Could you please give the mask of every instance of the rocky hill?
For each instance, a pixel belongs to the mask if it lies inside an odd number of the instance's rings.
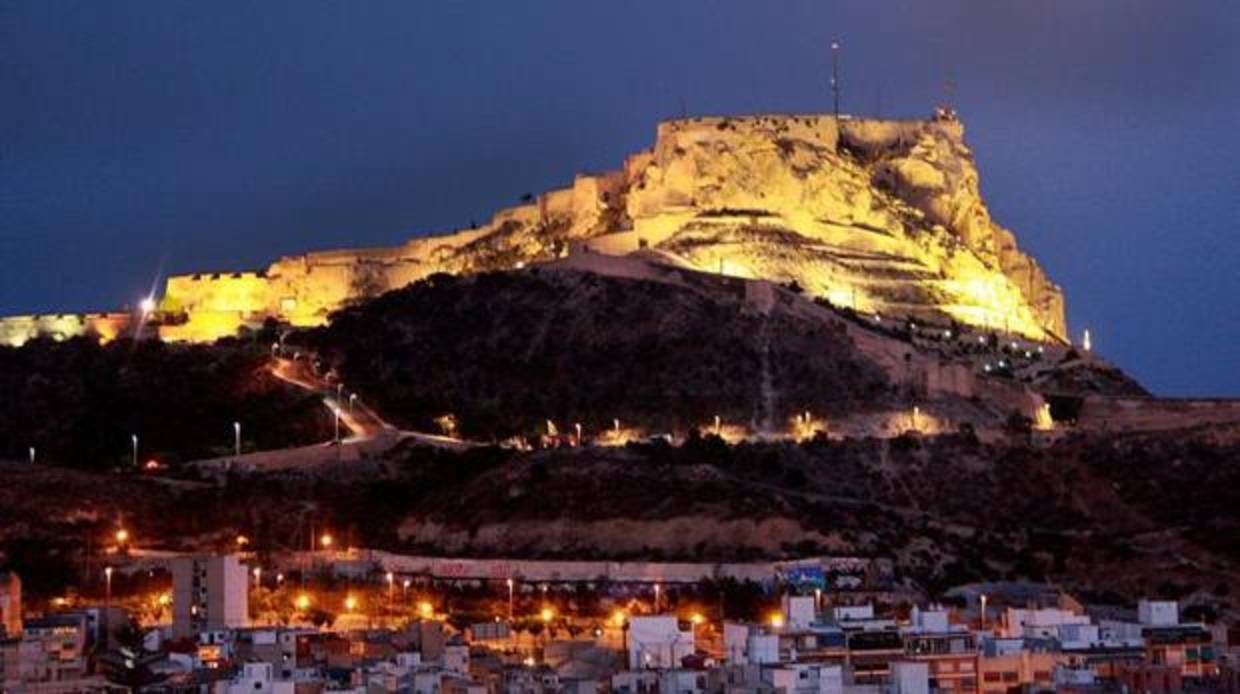
[[[898,390],[883,369],[856,349],[840,324],[783,310],[762,311],[746,298],[746,282],[681,272],[679,284],[548,268],[464,276],[439,275],[335,315],[329,326],[288,338],[290,344],[306,344],[337,370],[343,381],[392,421],[414,430],[436,430],[438,418],[451,414],[464,436],[492,440],[547,431],[548,420],[568,433],[579,422],[591,436],[606,430],[643,431],[650,434],[710,426],[714,418],[755,431],[782,431],[788,419],[807,410],[824,417],[899,407]]]
[[[925,320],[948,320],[1050,342],[1067,338],[1062,292],[1017,245],[1013,234],[993,221],[980,193],[979,175],[959,121],[947,114],[928,120],[875,120],[787,114],[679,119],[660,123],[653,147],[629,156],[618,171],[577,175],[570,187],[523,198],[485,223],[442,235],[420,236],[398,247],[323,251],[282,258],[261,272],[208,272],[169,277],[153,321],[165,340],[212,340],[273,318],[302,326],[322,325],[334,310],[437,273],[466,273],[511,269],[558,258],[585,247],[617,256],[645,250],[669,264],[734,276],[796,283],[810,294],[859,311]],[[132,316],[131,315],[29,316],[0,320],[0,342],[16,344],[36,334],[117,333]]]

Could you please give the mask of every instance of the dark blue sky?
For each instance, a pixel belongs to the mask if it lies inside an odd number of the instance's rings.
[[[1101,351],[1160,393],[1240,395],[1240,25],[1240,4],[1230,0],[828,2],[736,0],[562,1],[230,2],[0,0],[0,314],[103,308],[134,301],[160,272],[261,267],[279,255],[320,248],[397,243],[412,234],[464,225],[530,193],[567,183],[575,171],[614,168],[626,153],[651,144],[657,119],[678,114],[828,109],[826,45],[834,37],[844,41],[844,110],[893,116],[926,116],[951,78],[993,213],[1066,289],[1072,330],[1090,326]]]

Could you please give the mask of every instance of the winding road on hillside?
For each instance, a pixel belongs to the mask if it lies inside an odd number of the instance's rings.
[[[423,444],[457,450],[480,445],[476,443],[448,436],[405,430],[390,424],[341,383],[334,383],[318,375],[308,365],[308,360],[277,357],[273,359],[270,371],[274,376],[287,383],[320,396],[325,406],[334,416],[338,416],[341,424],[351,432],[350,436],[341,440],[341,444],[387,438],[392,439],[392,444],[409,438]]]

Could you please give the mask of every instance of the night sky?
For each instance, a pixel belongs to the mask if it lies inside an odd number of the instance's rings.
[[[568,184],[576,171],[616,168],[626,154],[651,145],[657,120],[674,115],[828,110],[828,43],[843,41],[844,110],[864,115],[927,116],[950,82],[981,170],[983,190],[994,214],[1065,288],[1073,333],[1090,326],[1096,347],[1160,394],[1240,395],[1240,8],[1234,0],[799,2],[764,0],[536,1],[230,2],[0,0],[0,314],[111,308],[137,300],[161,273],[264,267],[279,255],[335,247],[397,244],[411,235],[468,225],[528,193]]]

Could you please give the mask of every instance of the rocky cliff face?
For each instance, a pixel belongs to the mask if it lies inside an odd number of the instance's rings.
[[[412,240],[401,247],[307,254],[278,261],[260,276],[262,290],[222,287],[237,276],[222,275],[170,278],[164,306],[189,321],[166,329],[166,337],[205,338],[272,316],[303,325],[323,323],[330,312],[353,301],[439,272],[462,273],[511,268],[585,250],[611,254],[642,253],[671,264],[730,275],[796,283],[810,293],[856,310],[942,322],[950,320],[1045,340],[1066,337],[1062,292],[1030,257],[1020,251],[1011,232],[994,223],[980,195],[977,172],[960,123],[953,119],[914,121],[838,120],[821,114],[680,119],[661,123],[654,148],[630,156],[620,170],[598,175],[578,175],[570,188],[549,192],[502,211],[482,227]]]
[[[833,117],[773,117],[697,119],[664,123],[652,154],[629,161],[628,211],[637,231],[651,243],[704,268],[797,283],[813,293],[861,310],[925,317],[942,313],[960,322],[1023,333],[1032,337],[1065,336],[1062,293],[1032,260],[1019,251],[1011,234],[993,223],[979,192],[977,172],[958,121],[843,121],[837,126]]]

